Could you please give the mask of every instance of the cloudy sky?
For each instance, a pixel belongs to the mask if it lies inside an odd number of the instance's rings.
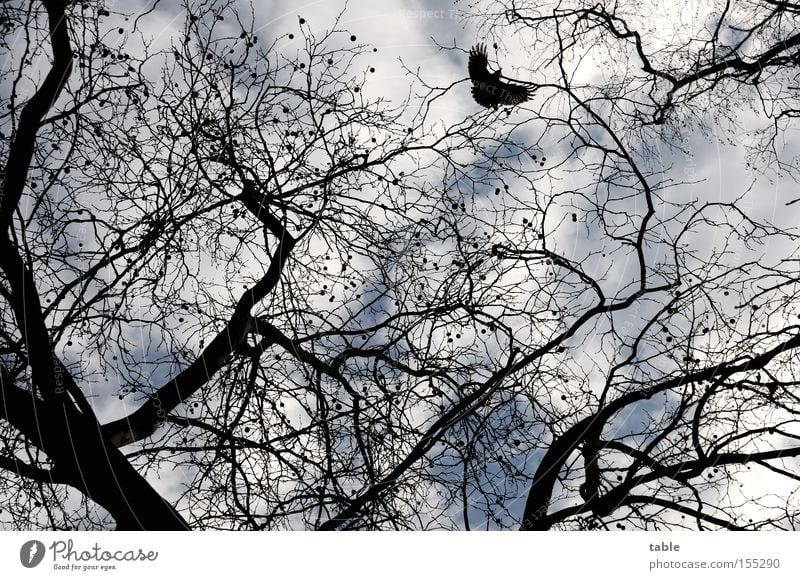
[[[255,4],[255,32],[270,43],[277,38],[276,49],[289,53],[298,41],[299,19],[314,32],[329,29],[339,17],[338,28],[356,36],[359,42],[377,49],[369,64],[377,69],[368,90],[400,102],[419,83],[408,71],[418,71],[422,80],[431,86],[446,87],[467,77],[465,50],[480,41],[499,42],[501,48],[489,51],[492,63],[499,61],[507,75],[523,77],[537,74],[524,59],[524,52],[516,49],[513,38],[485,38],[475,21],[465,19],[460,11],[463,6],[444,0],[423,2],[354,0],[345,4],[329,0],[300,4],[286,0]],[[737,141],[746,142],[747,136],[720,133],[707,134],[686,133],[684,147],[688,155],[655,146],[660,151],[657,160],[677,181],[690,176],[692,183],[672,189],[670,201],[677,204],[702,196],[707,201],[729,202],[748,192],[741,203],[753,217],[766,219],[780,226],[791,225],[795,219],[794,207],[787,210],[786,202],[796,197],[790,183],[776,178],[767,167],[765,176],[746,166],[743,149]],[[654,3],[652,16],[640,24],[664,36],[664,40],[675,40],[684,25],[704,19],[701,2],[691,2],[674,14],[654,10],[662,4]],[[468,82],[462,82],[435,105],[435,113],[445,121],[452,122],[476,113],[481,109],[471,100]],[[160,8],[160,12],[150,15],[140,23],[141,28],[164,40],[175,34],[181,24],[181,16]],[[592,241],[580,235],[565,234],[560,241],[562,249],[575,255],[585,254]],[[606,77],[607,71],[588,58],[577,71],[587,81]],[[613,265],[621,269],[619,275],[606,277],[609,284],[618,285],[636,265],[632,262]],[[711,248],[715,241],[711,238],[693,240],[703,248]],[[587,341],[585,348],[599,353],[603,346]],[[645,415],[625,417],[634,426]],[[750,126],[749,112],[745,111],[742,118],[744,127]],[[169,477],[157,483],[162,489],[170,486]],[[108,409],[116,415],[121,409],[112,404]],[[547,82],[539,75],[535,81]],[[602,373],[595,377],[602,382]]]
[[[261,46],[273,46],[280,55],[302,50],[302,30],[319,34],[335,25],[345,39],[352,34],[356,42],[367,47],[368,65],[376,68],[363,92],[399,103],[425,86],[452,89],[433,103],[428,122],[442,126],[485,113],[471,98],[467,75],[467,49],[478,42],[488,42],[491,65],[501,64],[506,75],[545,84],[547,74],[526,58],[539,58],[534,51],[519,49],[525,37],[486,38],[475,20],[466,20],[459,9],[466,7],[448,0],[418,2],[354,0],[346,4],[330,0],[300,4],[286,0],[254,3],[254,31],[262,40]],[[663,196],[657,210],[665,225],[652,236],[668,238],[684,223],[667,219],[692,201],[735,202],[748,215],[786,228],[795,224],[800,205],[785,205],[797,197],[793,183],[781,177],[772,167],[749,166],[744,154],[751,143],[746,129],[758,126],[760,111],[745,109],[731,112],[743,130],[728,133],[715,127],[705,133],[684,131],[683,153],[657,142],[643,143],[655,152],[643,161],[661,179],[687,182],[658,191]],[[583,264],[588,274],[599,277],[608,295],[624,295],[637,274],[638,264],[632,259],[601,260],[601,243],[609,243],[590,229],[597,225],[575,191],[591,191],[593,183],[584,183],[584,174],[579,170],[570,173],[570,163],[579,163],[571,144],[566,137],[563,143],[544,142],[551,163],[565,162],[563,168],[553,167],[531,191],[530,196],[550,196],[550,187],[560,195],[547,227],[549,248]],[[690,2],[670,15],[653,0],[651,15],[636,23],[667,43],[678,40],[685,25],[703,22],[708,3]],[[174,3],[162,1],[153,12],[144,14],[153,2],[142,2],[137,28],[154,43],[152,49],[164,48],[177,41],[184,19]],[[602,388],[617,346],[605,344],[606,336],[589,331],[572,355],[570,364],[584,371],[594,390]],[[115,419],[134,410],[145,398],[144,394],[117,399],[119,392],[103,384],[91,396],[101,422]],[[536,94],[535,100],[514,111],[525,138],[538,145],[542,123],[536,116],[549,94],[546,87]],[[152,483],[168,497],[177,497],[182,485],[191,485],[191,468],[187,467],[155,477]],[[633,431],[647,421],[650,413],[658,413],[661,401],[651,401],[648,406],[634,407],[614,425],[621,432]],[[589,83],[609,77],[613,64],[586,58],[576,69],[574,80]],[[718,234],[709,225],[686,239],[697,247],[697,257],[713,248],[727,233]],[[664,305],[654,301],[638,309],[619,314],[616,324],[631,323],[633,328]],[[612,207],[621,221],[641,213],[641,196],[633,194]],[[749,249],[743,246],[731,248],[730,261],[758,260],[763,248]],[[778,239],[770,247],[770,260],[793,253],[795,249]],[[669,246],[658,239],[648,259],[657,261],[669,254]],[[590,305],[577,299],[564,312],[565,318]],[[132,26],[133,16],[122,23],[114,14],[102,26]],[[523,468],[529,471],[543,449],[532,449]],[[521,492],[510,509],[519,514],[525,494]],[[717,304],[727,308],[736,306],[732,299],[719,299]],[[162,385],[169,375],[152,377],[152,385]],[[551,113],[564,119],[555,99]],[[791,491],[790,480],[782,479],[780,485]],[[143,351],[150,340],[142,334]],[[123,388],[124,377],[120,377],[115,387]],[[128,10],[130,5],[119,3],[120,10]],[[192,356],[201,349],[191,344]],[[498,471],[487,476],[501,478]],[[509,220],[518,218],[511,210]],[[770,490],[780,490],[770,482]],[[125,49],[135,50],[134,42]]]

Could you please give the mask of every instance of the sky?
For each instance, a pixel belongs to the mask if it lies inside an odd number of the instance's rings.
[[[466,52],[470,46],[486,40],[474,21],[463,19],[458,6],[447,0],[420,2],[354,0],[347,3],[326,0],[307,3],[284,1],[256,4],[255,32],[269,41],[279,39],[276,49],[289,51],[298,38],[287,38],[291,34],[297,34],[301,17],[314,31],[328,29],[339,16],[339,28],[355,35],[359,42],[378,49],[369,64],[377,69],[370,82],[373,92],[400,102],[417,81],[407,71],[417,71],[427,84],[444,87],[466,78]],[[685,145],[688,155],[661,149],[659,162],[678,178],[690,177],[698,182],[674,189],[672,201],[689,200],[700,195],[710,201],[727,202],[743,194],[748,184],[756,182],[745,201],[747,209],[754,217],[762,217],[781,225],[790,225],[796,215],[783,204],[794,198],[793,188],[784,181],[765,178],[750,170],[745,163],[743,147],[728,141],[729,135],[713,133],[709,135],[688,134]],[[479,109],[470,96],[468,83],[463,82],[448,93],[447,98],[435,105],[435,111],[445,121],[452,122],[476,113]],[[500,39],[500,50],[490,50],[490,61],[495,65],[499,61],[507,75],[537,75],[514,48],[514,38],[490,39],[488,44]],[[558,239],[562,251],[580,255],[590,250],[592,241],[569,230]],[[142,27],[165,39],[174,31],[169,12],[153,15],[141,23]],[[588,59],[578,72],[587,80],[604,78],[607,73],[600,64]],[[613,286],[625,279],[636,266],[633,261],[615,265],[621,271],[605,279]],[[619,429],[636,426],[646,419],[645,408],[621,419]],[[644,23],[656,30],[667,31],[668,14],[654,15]],[[586,358],[591,358],[602,351],[603,346],[590,341],[585,344]],[[699,14],[697,2],[691,2],[680,18],[691,20]],[[101,419],[106,410],[116,417],[122,409],[113,400],[107,408],[100,404]],[[710,233],[706,231],[695,241],[703,248],[712,247],[715,239],[702,239]],[[166,490],[173,485],[168,477],[155,483]],[[746,111],[741,111],[745,127],[749,124]],[[540,82],[547,81],[539,75],[533,77]],[[595,377],[601,381],[602,373]]]
[[[287,35],[297,35],[301,17],[312,30],[321,31],[332,25],[340,15],[339,28],[355,35],[359,42],[377,48],[369,64],[377,70],[370,80],[370,91],[400,102],[418,82],[408,71],[416,71],[427,84],[444,87],[466,79],[466,52],[470,46],[486,40],[473,21],[464,19],[458,10],[463,7],[446,0],[423,2],[354,0],[346,4],[332,0],[304,3],[283,1],[259,2],[255,5],[255,32],[264,38],[266,46],[276,38],[278,50],[290,51],[300,41]],[[750,214],[786,227],[795,223],[800,204],[788,207],[784,204],[798,196],[792,182],[761,175],[747,166],[742,145],[748,138],[743,132],[729,142],[730,135],[713,132],[709,135],[689,134],[685,145],[689,155],[663,149],[657,161],[677,178],[692,177],[700,182],[674,188],[671,201],[678,203],[700,196],[711,201],[729,201],[745,193],[753,183],[742,204]],[[470,96],[468,82],[461,82],[434,106],[434,111],[443,121],[454,122],[481,111]],[[173,5],[162,2],[154,13],[144,17],[138,25],[162,44],[179,32],[182,14],[174,12]],[[500,50],[490,49],[490,62],[500,62],[506,74],[545,81],[540,74],[521,58],[522,52],[514,49],[514,39],[490,39],[488,43],[500,40]],[[585,230],[565,228],[553,236],[563,251],[577,256],[591,251],[594,241],[587,236]],[[136,408],[135,399],[127,400],[121,405],[115,396],[100,393],[92,400],[102,421],[113,419]],[[172,495],[180,484],[188,481],[178,472],[152,480],[167,496]],[[629,275],[635,264],[629,261],[607,279],[611,292]],[[588,60],[580,72],[587,80],[603,78],[606,72],[599,63]],[[622,419],[618,428],[624,429],[645,419],[644,409]],[[703,250],[713,246],[716,233],[705,231],[695,241]],[[669,13],[651,18],[647,23],[657,29],[670,18]],[[600,354],[604,346],[588,341],[584,344],[585,353]],[[680,16],[691,19],[700,3],[690,2]],[[750,126],[749,111],[739,112],[745,126]],[[587,354],[581,364],[592,365],[591,354]],[[772,247],[779,255],[790,249]],[[571,177],[563,176],[568,184]],[[120,5],[126,11],[129,5]]]

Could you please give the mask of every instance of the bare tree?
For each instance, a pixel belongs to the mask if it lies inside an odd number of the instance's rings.
[[[530,468],[531,479],[522,516],[522,529],[579,528],[796,528],[797,379],[793,370],[800,341],[795,311],[797,238],[790,216],[773,214],[774,201],[763,199],[770,179],[795,177],[792,148],[785,141],[796,106],[792,85],[797,74],[797,5],[765,1],[701,3],[689,12],[659,14],[642,2],[579,2],[496,2],[479,15],[489,36],[516,40],[529,49],[526,69],[539,76],[540,92],[549,91],[536,112],[541,132],[569,145],[550,172],[550,204],[587,225],[568,247],[550,245],[558,230],[544,233],[540,248],[514,246],[503,255],[518,266],[547,256],[563,275],[579,275],[567,287],[592,294],[580,308],[569,307],[570,329],[584,353],[567,358],[570,370],[581,369],[581,386],[564,392],[573,416],[561,415],[540,442],[541,460]],[[735,191],[716,192],[703,184],[707,169],[695,164],[691,147],[703,148],[697,134],[741,144],[741,166],[735,156],[723,170],[744,178]],[[539,353],[523,361],[531,366],[541,361]]]
[[[257,29],[255,13],[223,0],[186,3],[174,34],[146,32],[164,8],[138,15],[48,0],[29,6],[3,4],[3,183],[0,267],[2,399],[3,526],[19,528],[222,529],[522,529],[635,527],[794,528],[795,499],[771,497],[763,474],[792,487],[796,436],[796,232],[750,199],[761,190],[760,174],[731,195],[713,197],[702,187],[703,167],[678,172],[672,167],[690,161],[686,139],[698,130],[740,136],[736,107],[760,99],[748,162],[764,168],[766,155],[778,155],[792,112],[794,6],[781,2],[722,3],[712,27],[693,32],[689,53],[681,39],[642,28],[652,14],[638,3],[496,3],[473,8],[488,37],[521,43],[534,99],[513,109],[481,110],[447,122],[437,105],[460,92],[468,99],[470,80],[432,88],[421,75],[407,100],[391,103],[376,82],[377,50],[338,25],[323,31],[304,17],[278,37]],[[580,67],[588,60],[607,65],[600,77]]]

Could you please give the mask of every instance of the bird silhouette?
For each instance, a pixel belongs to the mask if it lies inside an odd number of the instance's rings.
[[[518,105],[532,98],[532,88],[529,84],[518,80],[506,79],[512,82],[503,82],[502,68],[492,73],[488,68],[488,59],[485,44],[479,44],[472,47],[469,54],[468,69],[469,75],[472,82],[472,94],[475,101],[483,107],[497,109],[499,105],[510,106]]]

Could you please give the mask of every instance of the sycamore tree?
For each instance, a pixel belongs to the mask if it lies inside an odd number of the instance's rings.
[[[526,470],[530,480],[520,517],[522,529],[795,529],[797,514],[798,397],[796,368],[798,347],[796,194],[797,162],[792,136],[798,109],[797,82],[800,42],[797,28],[800,4],[751,0],[692,3],[679,11],[653,2],[493,2],[472,8],[486,35],[515,45],[526,57],[522,68],[538,81],[540,98],[527,125],[561,145],[555,163],[537,183],[547,183],[549,208],[537,221],[547,224],[537,245],[515,240],[502,248],[504,261],[517,270],[549,259],[560,292],[573,291],[557,301],[562,329],[540,340],[525,362],[541,393],[553,393],[554,382],[532,369],[566,346],[560,367],[578,375],[555,408],[537,396],[532,408],[542,408],[542,434],[535,447],[543,455]],[[560,232],[569,206],[578,231]]]
[[[701,3],[680,17],[642,2],[484,2],[461,9],[535,87],[534,100],[515,109],[484,110],[470,103],[466,72],[437,87],[421,70],[404,77],[406,98],[390,100],[378,78],[385,63],[375,42],[301,14],[284,33],[261,27],[257,5],[207,0],[126,13],[123,5],[45,0],[2,4],[0,263],[0,462],[3,527],[13,529],[417,529],[793,528],[796,442],[797,256],[791,194],[777,201],[776,185],[795,175],[791,131],[794,116],[796,6],[786,2]],[[723,141],[730,168],[703,152]],[[710,186],[714,171],[730,175],[724,190]],[[452,50],[465,60],[472,38]]]

